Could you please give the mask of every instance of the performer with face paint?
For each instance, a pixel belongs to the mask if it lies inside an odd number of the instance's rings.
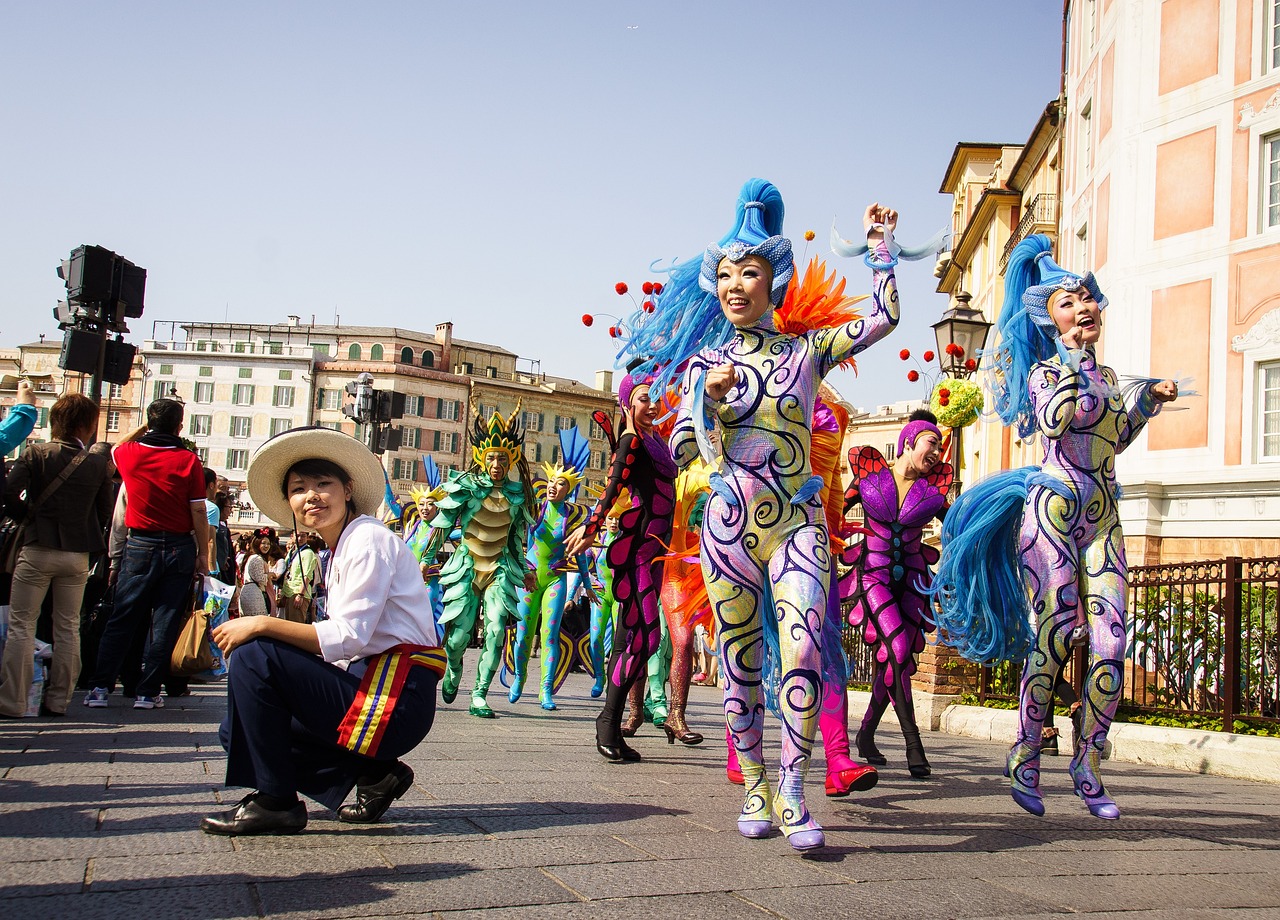
[[[440,632],[440,619],[443,614],[443,594],[439,582],[441,566],[436,560],[441,547],[448,535],[430,526],[437,514],[437,502],[445,495],[441,472],[432,457],[424,455],[422,459],[427,485],[425,489],[415,485],[410,492],[411,502],[401,508],[399,514],[404,540],[418,561],[431,605],[433,623]]]
[[[589,582],[587,557],[584,553],[573,559],[565,554],[565,538],[585,519],[586,509],[572,501],[584,477],[591,446],[575,426],[560,431],[561,463],[543,465],[548,479],[535,485],[535,497],[540,499],[538,515],[530,529],[526,561],[535,574],[534,588],[524,592],[518,610],[513,652],[514,673],[509,695],[510,702],[516,703],[522,695],[534,633],[541,619],[541,708],[552,712],[557,708],[553,696],[567,675],[573,651],[561,648],[561,625],[567,600],[567,583],[570,566],[584,576],[587,596],[593,602],[598,600]]]
[[[485,615],[485,638],[468,712],[483,719],[495,717],[487,702],[487,692],[498,669],[506,619],[516,613],[520,589],[532,590],[535,582],[534,573],[526,568],[524,545],[533,499],[522,451],[524,433],[517,408],[507,419],[495,412],[486,425],[477,417],[473,433],[473,467],[445,484],[433,527],[447,534],[458,528],[462,533],[461,543],[445,564],[440,575],[444,607],[441,625],[447,629],[445,644],[449,661],[441,686],[441,698],[450,704],[457,695],[463,655],[469,644],[481,605]],[[520,478],[509,478],[514,466]]]
[[[863,640],[876,650],[871,699],[855,740],[860,757],[872,764],[888,763],[875,744],[874,733],[891,699],[905,738],[909,773],[918,779],[931,775],[915,719],[910,685],[918,654],[924,649],[925,633],[934,629],[926,592],[930,580],[929,565],[937,561],[937,551],[922,542],[923,529],[932,519],[944,517],[952,478],[951,465],[940,461],[942,436],[932,413],[922,409],[913,414],[899,435],[897,458],[891,466],[873,446],[850,450],[849,462],[853,477],[845,496],[845,512],[860,502],[864,508],[866,541],[849,546],[841,561],[853,567],[842,583],[842,592],[853,600],[848,622],[861,629]]]
[[[899,319],[896,287],[891,270],[875,270],[872,307],[867,316],[802,334],[781,334],[774,325],[773,308],[781,302],[794,271],[790,242],[782,236],[783,203],[777,188],[763,180],[750,180],[739,195],[734,228],[695,263],[676,266],[647,323],[633,322],[627,349],[650,350],[661,368],[656,387],[680,368],[682,397],[671,442],[678,464],[723,456],[704,515],[701,556],[705,582],[716,620],[725,685],[726,719],[745,781],[745,801],[737,825],[746,837],[767,837],[776,817],[795,850],[811,850],[825,845],[824,834],[805,806],[804,785],[821,706],[823,684],[821,642],[833,564],[821,498],[822,478],[811,475],[810,428],[819,383],[831,370],[888,333]],[[767,778],[761,750],[765,704],[761,692],[766,643],[775,631],[780,659],[779,705],[783,722],[782,760],[776,797]],[[893,265],[881,236],[896,223],[896,212],[875,204],[866,210],[865,225],[881,266]],[[720,449],[708,434],[718,427]]]
[[[630,492],[632,504],[619,517],[619,532],[607,549],[607,561],[613,572],[615,601],[617,610],[613,649],[606,668],[607,682],[604,707],[596,721],[597,752],[611,761],[640,761],[641,755],[625,743],[622,733],[622,711],[631,687],[644,676],[646,661],[658,648],[660,637],[658,593],[661,580],[661,556],[671,532],[676,468],[666,444],[653,432],[659,409],[648,378],[629,373],[620,383],[618,397],[623,416],[622,430],[617,434],[607,487],[583,526],[569,539],[567,550],[572,556],[584,552],[598,533],[624,486]],[[593,416],[613,439],[611,422],[602,412]]]
[[[1020,689],[1018,739],[1005,761],[1015,803],[1036,816],[1045,813],[1039,786],[1042,730],[1055,679],[1066,660],[1079,610],[1084,609],[1089,632],[1089,661],[1084,683],[1081,743],[1069,766],[1075,791],[1095,817],[1114,820],[1121,813],[1098,776],[1100,755],[1121,697],[1126,641],[1127,566],[1118,508],[1115,456],[1130,445],[1163,404],[1178,397],[1176,381],[1141,377],[1121,388],[1113,371],[1097,362],[1095,351],[1107,302],[1091,272],[1081,276],[1060,268],[1051,258],[1051,241],[1037,234],[1017,244],[1006,271],[1005,299],[999,321],[1000,343],[994,351],[993,393],[996,412],[1026,440],[1039,431],[1045,454],[1043,465],[995,474],[959,497],[943,524],[942,557],[934,586],[941,608],[937,619],[945,641],[976,662],[1026,659]]]

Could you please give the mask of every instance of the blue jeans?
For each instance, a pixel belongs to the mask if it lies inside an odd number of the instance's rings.
[[[100,643],[96,669],[92,682],[92,687],[110,687],[116,680],[138,625],[150,615],[151,623],[143,658],[141,677],[136,686],[136,695],[154,697],[158,694],[192,594],[196,557],[195,539],[189,534],[146,534],[130,533],[126,544],[116,586],[114,611],[104,630]]]

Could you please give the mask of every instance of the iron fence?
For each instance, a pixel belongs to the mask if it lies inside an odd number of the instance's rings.
[[[1150,714],[1190,714],[1220,720],[1223,731],[1232,731],[1236,720],[1242,718],[1280,723],[1280,557],[1252,558],[1229,557],[1223,560],[1134,567],[1130,569],[1126,656],[1122,692],[1122,706]],[[977,691],[979,700],[1017,700],[1021,663],[1005,663],[980,670]],[[1068,665],[1066,679],[1079,689],[1084,670],[1085,650],[1078,650]]]

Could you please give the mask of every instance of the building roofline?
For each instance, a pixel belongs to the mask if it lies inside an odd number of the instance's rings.
[[[952,183],[953,175],[961,165],[961,153],[975,152],[979,150],[1001,150],[1008,147],[1022,146],[1018,144],[987,142],[959,142],[955,147],[945,170],[939,190],[939,194],[949,194]]]

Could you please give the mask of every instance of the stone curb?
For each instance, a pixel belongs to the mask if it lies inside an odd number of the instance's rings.
[[[1275,738],[1128,723],[1115,723],[1108,735],[1112,748],[1110,760],[1163,767],[1197,773],[1280,784],[1280,738]],[[1012,745],[1016,738],[1018,721],[1017,711],[953,704],[942,713],[939,730],[945,733]],[[1060,746],[1064,753],[1070,750],[1069,738],[1072,728],[1069,719],[1056,719],[1062,734]],[[856,710],[851,692],[851,726],[856,723]]]

